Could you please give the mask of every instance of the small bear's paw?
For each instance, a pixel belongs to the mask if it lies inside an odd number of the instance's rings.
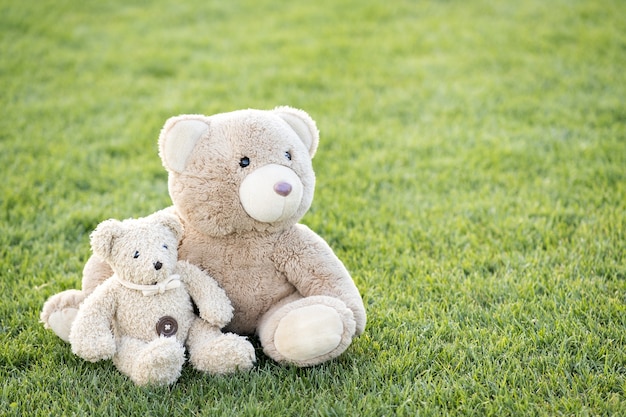
[[[175,338],[162,336],[147,344],[144,349],[138,352],[133,365],[129,377],[138,385],[168,385],[174,383],[180,376],[185,359],[185,347]]]
[[[70,334],[69,340],[74,354],[90,362],[98,362],[96,361],[111,359],[116,352],[116,345],[112,334],[97,335],[90,337],[80,337],[75,331]]]
[[[239,371],[245,371],[249,370],[254,366],[256,359],[254,348],[250,342],[244,337],[230,333],[226,333],[205,341],[190,349],[190,361],[195,368],[203,372],[214,374],[230,374]]]

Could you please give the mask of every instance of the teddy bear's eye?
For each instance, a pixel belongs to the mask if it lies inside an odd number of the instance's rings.
[[[138,258],[140,254],[139,255],[139,251],[135,251],[133,257],[134,259]]]
[[[286,151],[285,154],[284,154],[287,159],[290,160],[292,159],[291,153],[288,151]]]
[[[244,157],[241,158],[239,164],[242,168],[248,167],[250,163],[250,159],[249,158],[244,156]]]
[[[168,249],[168,245],[167,244],[163,244],[163,248],[167,250]]]

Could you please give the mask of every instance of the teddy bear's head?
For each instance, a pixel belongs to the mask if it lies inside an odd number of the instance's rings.
[[[178,259],[178,244],[183,232],[182,224],[174,215],[160,212],[144,218],[119,221],[112,219],[100,223],[90,236],[91,247],[93,252],[107,261],[115,273],[121,278],[132,283],[142,285],[153,285],[164,281],[172,274]]]
[[[306,213],[312,203],[315,184],[315,178],[311,160],[317,148],[319,137],[316,125],[309,115],[303,111],[288,107],[279,107],[273,110],[242,110],[210,116],[196,115],[184,115],[170,118],[163,127],[159,140],[159,150],[162,161],[169,174],[169,187],[170,195],[180,216],[192,227],[203,234],[218,236],[249,231],[278,231],[294,224]]]

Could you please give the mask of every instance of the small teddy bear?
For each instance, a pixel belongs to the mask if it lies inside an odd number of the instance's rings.
[[[92,362],[111,358],[117,368],[138,385],[164,385],[174,383],[180,375],[185,358],[185,343],[190,350],[193,365],[199,370],[219,374],[252,368],[255,359],[254,348],[245,338],[232,334],[224,334],[220,331],[233,317],[233,308],[225,293],[211,277],[186,261],[178,261],[178,245],[184,229],[176,216],[161,211],[145,218],[120,221],[111,219],[101,223],[90,236],[92,251],[110,265],[114,274],[99,286],[83,302],[70,329],[69,338],[73,353]],[[192,300],[198,308],[200,317],[195,315]],[[194,333],[202,333],[201,341],[194,337]],[[206,334],[211,334],[211,340],[206,339]]]

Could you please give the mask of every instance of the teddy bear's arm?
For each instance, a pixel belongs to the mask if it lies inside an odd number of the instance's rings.
[[[73,353],[91,362],[112,358],[116,351],[115,339],[111,329],[113,318],[117,305],[117,300],[113,280],[109,279],[96,288],[93,293],[88,296],[80,307],[70,331],[69,339]]]
[[[365,327],[366,321],[366,314],[362,299],[352,278],[343,264],[324,240],[306,226],[298,224],[282,236],[282,241],[276,246],[275,259],[278,268],[303,296],[325,295],[335,297],[341,300],[352,310],[356,323],[356,335],[361,334]]]
[[[224,291],[217,283],[214,279],[194,265],[186,261],[178,261],[177,266],[177,271],[186,287],[191,297],[198,308],[200,317],[209,323],[220,328],[225,327],[231,320],[233,316],[233,308],[229,299]]]

